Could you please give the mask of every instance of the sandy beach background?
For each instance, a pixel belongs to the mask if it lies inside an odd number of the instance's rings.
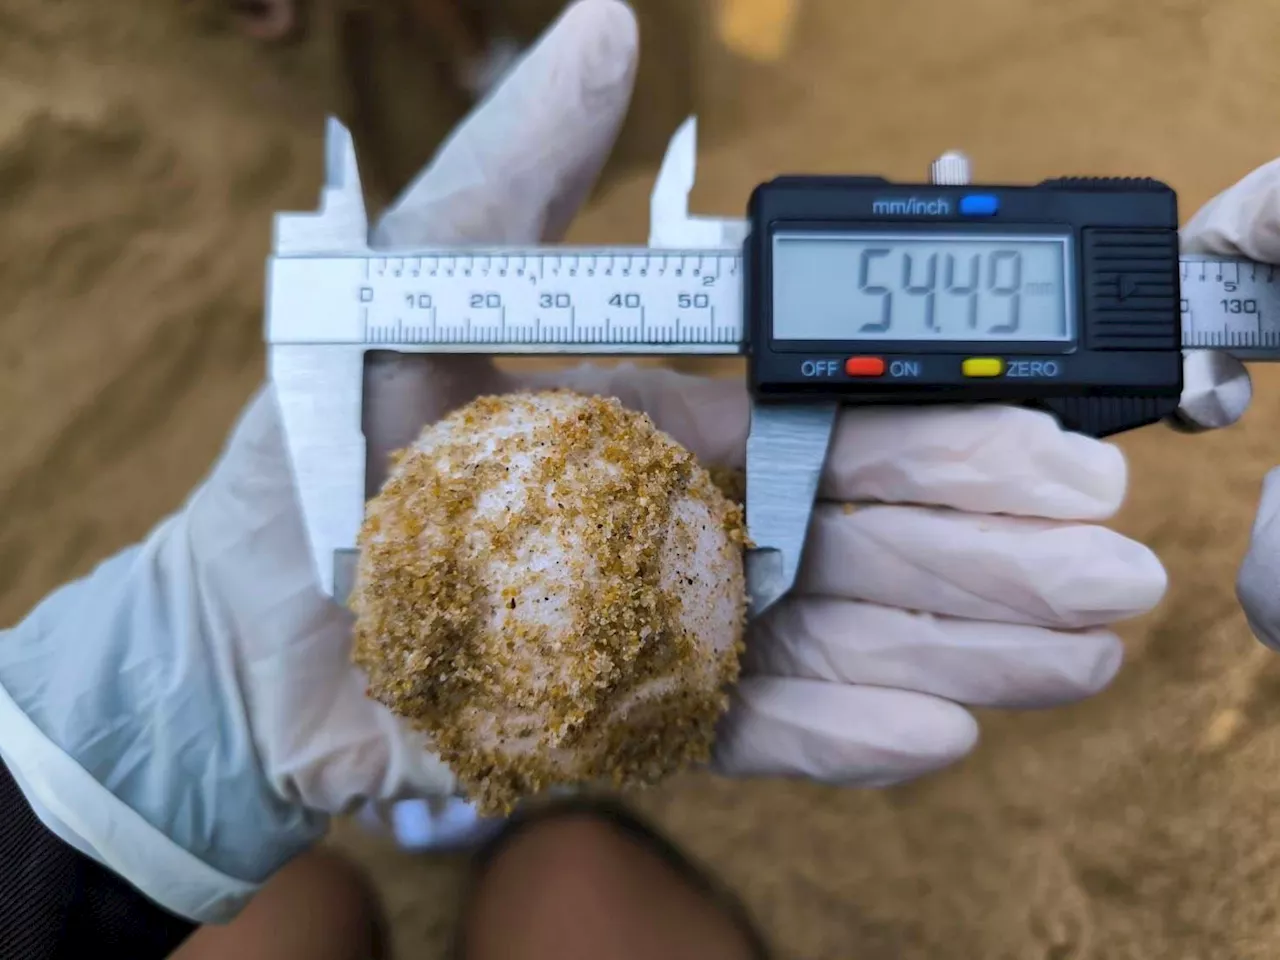
[[[322,117],[333,110],[352,122],[373,201],[394,195],[465,107],[439,83],[431,41],[402,28],[391,0],[318,8],[305,41],[282,49],[253,46],[225,28],[214,5],[144,0],[0,0],[0,450],[0,621],[13,622],[50,589],[141,535],[182,500],[211,464],[235,415],[263,375],[260,308],[272,213],[313,206],[320,178]],[[1122,438],[1132,466],[1132,496],[1117,525],[1156,548],[1172,575],[1170,595],[1154,614],[1125,628],[1129,662],[1106,694],[1080,707],[1043,713],[983,715],[983,743],[960,767],[903,788],[874,792],[688,777],[636,800],[744,894],[786,955],[802,958],[1048,960],[1259,960],[1280,955],[1280,659],[1251,640],[1231,591],[1264,471],[1280,460],[1280,377],[1255,368],[1256,403],[1239,427],[1193,438],[1156,427]],[[737,214],[755,182],[781,172],[860,172],[919,178],[942,149],[966,148],[981,180],[1019,182],[1072,173],[1154,175],[1179,189],[1184,215],[1256,165],[1280,154],[1280,19],[1266,0],[1074,0],[725,2],[639,0],[644,62],[632,116],[594,204],[573,230],[577,242],[645,241],[650,182],[670,132],[691,111],[701,115],[700,210]],[[390,902],[401,957],[436,957],[451,915],[460,861],[405,856],[345,825],[334,840],[369,864]],[[552,17],[558,3],[524,0],[510,21],[527,36]]]

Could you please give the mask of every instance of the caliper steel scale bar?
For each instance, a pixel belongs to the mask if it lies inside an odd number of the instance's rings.
[[[690,117],[672,139],[652,193],[649,247],[577,248],[563,246],[378,252],[369,247],[369,230],[352,138],[339,121],[330,118],[326,132],[326,179],[318,212],[278,214],[268,273],[266,315],[269,373],[275,384],[310,548],[324,592],[343,600],[349,593],[365,499],[366,444],[361,426],[365,351],[371,350],[428,353],[595,355],[742,355],[750,352],[743,291],[746,220],[690,217],[687,206],[696,165],[696,120]],[[757,547],[746,557],[753,616],[783,597],[795,581],[838,406],[831,402],[753,403],[746,464],[748,534]],[[1181,258],[1181,335],[1187,358],[1182,406],[1208,405],[1201,425],[1215,426],[1214,406],[1247,404],[1249,380],[1238,360],[1280,360],[1280,279],[1273,268],[1248,261],[1185,256]],[[967,161],[950,153],[934,164],[933,183],[967,183]]]

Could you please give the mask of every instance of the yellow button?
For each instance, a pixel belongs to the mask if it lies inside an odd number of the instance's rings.
[[[999,377],[1004,371],[1004,361],[997,358],[968,358],[962,362],[962,374],[967,377]]]

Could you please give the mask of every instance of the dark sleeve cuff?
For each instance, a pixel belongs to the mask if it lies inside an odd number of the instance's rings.
[[[115,874],[60,840],[39,821],[3,762],[0,762],[0,956],[6,960],[54,960],[75,956],[116,956],[142,960],[164,960],[194,931],[196,925],[161,908]]]

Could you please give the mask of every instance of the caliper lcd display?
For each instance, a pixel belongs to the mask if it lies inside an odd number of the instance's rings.
[[[1067,233],[999,235],[989,233],[823,232],[775,231],[772,240],[772,339],[788,341],[909,341],[921,344],[955,342],[1071,342],[1076,338],[1075,311],[1071,295],[1071,236]]]

